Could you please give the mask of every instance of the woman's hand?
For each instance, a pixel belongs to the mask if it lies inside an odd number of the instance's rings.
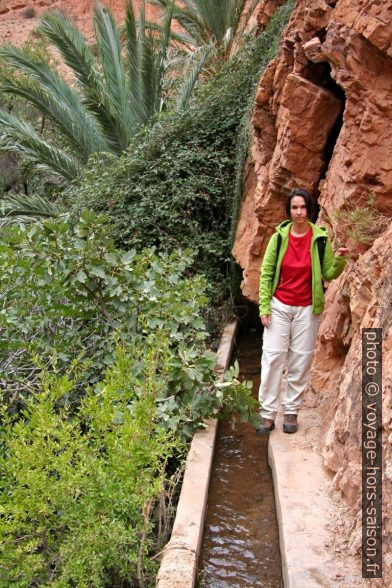
[[[338,247],[337,254],[339,256],[344,256],[348,255],[349,251],[348,249],[344,247],[340,247],[339,249]]]
[[[271,319],[271,315],[264,315],[260,317],[262,323],[265,328],[269,328]]]

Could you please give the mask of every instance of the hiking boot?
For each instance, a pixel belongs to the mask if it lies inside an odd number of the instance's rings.
[[[268,435],[275,427],[274,421],[270,419],[262,418],[260,424],[256,429],[256,434],[261,435]]]
[[[297,432],[298,428],[297,415],[295,414],[284,414],[283,428],[283,432],[292,434]]]

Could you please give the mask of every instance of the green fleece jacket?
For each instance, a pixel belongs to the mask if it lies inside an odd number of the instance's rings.
[[[292,221],[286,220],[278,225],[268,244],[263,260],[260,277],[259,300],[259,310],[260,316],[271,315],[270,301],[277,287],[279,281],[281,264],[288,246],[289,236],[290,229],[292,225]],[[334,256],[329,238],[327,238],[322,268],[320,266],[317,243],[317,239],[321,237],[328,237],[327,229],[309,222],[312,229],[311,254],[312,278],[312,308],[315,315],[321,314],[324,309],[324,296],[322,278],[329,281],[338,277],[342,272],[347,262],[347,256]],[[278,232],[282,239],[278,257],[276,261]]]

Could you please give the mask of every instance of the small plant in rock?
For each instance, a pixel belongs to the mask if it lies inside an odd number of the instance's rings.
[[[27,19],[29,19],[34,18],[36,14],[35,11],[34,7],[29,6],[31,7],[26,7],[22,12],[22,16]]]
[[[356,243],[365,247],[369,246],[374,240],[378,236],[387,228],[390,219],[377,210],[376,204],[375,193],[370,193],[366,206],[356,207],[350,204],[348,208],[339,210],[334,214],[338,224],[338,238],[345,242],[348,238],[354,243],[354,247]]]

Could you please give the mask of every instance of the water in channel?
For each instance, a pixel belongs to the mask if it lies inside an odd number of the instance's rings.
[[[277,523],[272,478],[267,456],[268,442],[267,438],[256,436],[253,428],[248,424],[237,423],[236,430],[232,430],[229,422],[221,421],[219,424],[208,498],[208,506],[199,565],[198,584],[199,588],[242,588],[249,587],[282,588],[281,564]],[[257,396],[260,379],[261,336],[253,330],[243,330],[239,337],[235,357],[239,362],[241,378],[253,381],[253,393]]]

